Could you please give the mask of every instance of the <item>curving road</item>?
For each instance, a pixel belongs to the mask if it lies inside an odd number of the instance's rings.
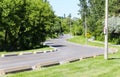
[[[8,57],[1,57],[0,60],[0,74],[3,74],[15,71],[17,71],[25,69],[34,69],[38,67],[46,66],[54,64],[62,64],[70,61],[77,60],[83,58],[89,57],[97,55],[100,55],[104,53],[103,50],[104,52],[103,48],[99,48],[87,46],[84,46],[72,43],[66,41],[67,38],[69,38],[69,35],[64,35],[57,39],[54,39],[46,41],[45,44],[52,46],[56,48],[57,48],[58,51],[54,52],[44,53],[35,54],[25,55],[16,56]]]

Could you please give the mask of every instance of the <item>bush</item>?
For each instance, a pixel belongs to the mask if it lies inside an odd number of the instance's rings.
[[[109,37],[108,37],[110,42],[114,43],[115,44],[120,44],[120,34],[118,33],[109,33]]]
[[[83,34],[83,30],[81,26],[75,25],[73,25],[72,30],[72,34],[75,35],[82,35]]]

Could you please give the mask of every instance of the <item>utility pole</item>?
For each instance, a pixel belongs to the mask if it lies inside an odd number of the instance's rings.
[[[104,58],[106,61],[108,58],[108,0],[106,0],[105,3],[105,25],[104,29],[105,39],[105,45]]]
[[[85,34],[86,44],[86,46],[88,42],[87,33],[87,28],[86,17],[86,12],[84,12],[85,18],[85,23],[84,21],[85,27]]]
[[[70,21],[69,19],[70,31],[70,39],[72,35],[72,33],[71,29],[72,31],[71,26],[71,12],[69,15]]]

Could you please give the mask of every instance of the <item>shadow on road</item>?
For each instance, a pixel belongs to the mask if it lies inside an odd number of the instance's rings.
[[[65,47],[65,45],[52,45],[52,47]]]

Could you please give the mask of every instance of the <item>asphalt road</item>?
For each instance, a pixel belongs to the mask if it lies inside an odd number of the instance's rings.
[[[49,40],[44,43],[53,47],[57,48],[58,51],[54,52],[44,53],[37,54],[23,55],[18,56],[6,57],[1,57],[0,60],[0,73],[6,72],[4,73],[10,72],[21,69],[33,68],[33,69],[37,67],[38,66],[42,66],[51,64],[60,63],[60,64],[74,60],[83,58],[88,57],[94,56],[96,55],[100,55],[104,53],[104,49],[102,48],[92,47],[88,46],[84,46],[72,43],[66,41],[66,39],[70,37],[71,36],[67,35],[63,36],[59,37],[61,38]]]

